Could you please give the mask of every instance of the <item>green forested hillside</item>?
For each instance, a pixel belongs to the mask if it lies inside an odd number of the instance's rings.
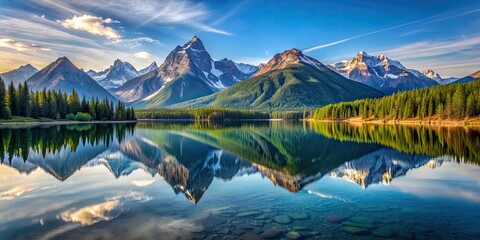
[[[245,80],[231,87],[212,95],[184,103],[171,106],[173,108],[185,108],[216,107],[238,109],[270,110],[293,110],[300,111],[304,109],[311,109],[333,103],[358,99],[380,97],[384,95],[381,92],[365,85],[349,80],[329,69],[327,67],[322,71],[308,64],[298,64],[282,69],[271,71],[256,77]]]
[[[467,118],[480,117],[480,81],[475,81],[465,84],[454,84],[438,86],[424,89],[415,90],[393,94],[393,95],[377,99],[367,99],[328,105],[322,108],[315,110],[313,114],[313,119],[325,119],[338,120],[359,117],[366,119],[397,120],[398,119],[442,119],[463,120]]]
[[[195,76],[189,74],[185,74],[169,82],[159,91],[149,98],[138,101],[131,104],[132,107],[138,109],[147,109],[160,108],[168,106],[174,104],[190,100],[211,94],[215,92],[211,87],[207,85],[205,81]]]

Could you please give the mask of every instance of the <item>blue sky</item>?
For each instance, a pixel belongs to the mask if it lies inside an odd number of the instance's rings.
[[[444,76],[465,76],[480,69],[480,1],[454,1],[448,0],[426,1],[409,0],[397,1],[363,1],[351,0],[319,1],[255,1],[125,0],[83,1],[73,0],[0,0],[0,73],[29,62],[40,69],[60,56],[66,56],[81,68],[100,70],[109,66],[117,58],[130,62],[138,68],[144,67],[154,60],[159,64],[176,45],[181,45],[195,35],[200,37],[213,58],[218,59],[225,57],[237,61],[256,64],[267,61],[275,54],[291,48],[297,48],[327,64],[354,57],[361,49],[371,54],[384,54],[393,59],[400,60],[406,67],[421,70],[432,69]]]

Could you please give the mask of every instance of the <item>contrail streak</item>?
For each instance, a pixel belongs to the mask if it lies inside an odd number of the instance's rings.
[[[332,46],[349,41],[359,38],[391,30],[399,28],[417,23],[429,20],[443,16],[450,14],[452,12],[448,12],[446,13],[445,13],[429,17],[414,21],[397,25],[390,27],[366,33],[336,41],[316,46],[303,50],[305,52],[309,52],[328,47]],[[444,19],[452,18],[453,17],[464,16],[470,14],[475,13],[480,11],[480,9],[475,9],[477,10],[470,11],[463,14],[459,15],[452,16]]]

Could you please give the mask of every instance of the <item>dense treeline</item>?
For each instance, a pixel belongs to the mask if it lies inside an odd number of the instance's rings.
[[[444,85],[428,88],[397,93],[392,95],[377,99],[367,99],[328,105],[314,111],[313,116],[314,119],[320,119],[339,120],[358,117],[365,119],[397,120],[402,119],[416,119],[420,120],[429,119],[445,119],[462,120],[480,116],[480,80],[465,84],[456,84]]]
[[[137,110],[136,113],[137,118],[142,119],[170,119],[201,120],[229,120],[252,119],[269,119],[270,117],[268,113],[256,111],[242,110],[223,109],[215,108],[206,108],[200,109],[165,109],[143,110]]]
[[[412,154],[422,154],[434,157],[438,157],[447,155],[452,156],[459,162],[466,161],[471,163],[480,164],[480,129],[475,128],[453,127],[408,126],[404,125],[376,124],[360,124],[338,123],[324,123],[314,122],[309,126],[317,132],[330,138],[342,141],[351,141],[361,143],[374,143],[393,148],[401,152]]]
[[[68,147],[69,151],[76,152],[78,146],[97,146],[102,144],[107,147],[114,141],[122,142],[127,135],[132,135],[136,124],[96,124],[74,125],[65,125],[46,127],[20,128],[19,129],[5,128],[0,128],[0,162],[3,163],[6,157],[11,165],[13,157],[21,157],[24,161],[28,160],[29,153],[40,153],[44,158],[46,154],[52,153],[54,154]]]
[[[108,120],[135,120],[136,118],[133,108],[126,108],[124,104],[119,101],[115,107],[113,103],[106,98],[102,100],[92,97],[89,101],[84,97],[80,100],[78,93],[73,89],[70,95],[59,91],[42,89],[42,91],[30,91],[26,83],[20,83],[17,88],[11,81],[7,89],[4,82],[0,77],[0,119],[9,119],[13,116],[26,117],[38,119],[42,118],[74,120],[79,121],[88,121],[97,120],[101,121]]]

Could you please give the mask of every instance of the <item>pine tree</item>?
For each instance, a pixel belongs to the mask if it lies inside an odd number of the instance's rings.
[[[1,77],[0,78],[0,119],[6,119],[7,117],[7,112],[6,95],[6,88],[5,83]],[[0,146],[0,147],[4,147],[2,146]]]
[[[472,93],[468,96],[466,104],[466,117],[473,117],[477,114],[476,109],[476,105],[475,107],[476,102],[474,93]]]
[[[81,103],[81,111],[84,113],[89,113],[89,105],[87,101],[85,96],[83,96]]]
[[[69,97],[68,96],[69,113],[71,113],[75,114],[81,110],[81,106],[78,93],[74,90],[76,89],[72,89],[72,91]]]
[[[26,82],[23,84],[19,84],[19,86],[17,90],[18,102],[18,114],[21,116],[25,117],[29,117],[30,105],[30,92],[29,92],[27,83]]]
[[[93,96],[89,102],[89,113],[95,121],[97,119],[97,115],[95,111],[95,100]]]
[[[465,101],[466,99],[465,94],[465,90],[463,86],[464,85],[458,85],[458,86],[453,96],[453,100],[452,98],[453,104],[453,117],[456,119],[460,119],[464,118],[465,114]]]
[[[8,108],[10,109],[11,115],[16,116],[18,116],[18,103],[16,91],[14,84],[11,82],[8,88],[6,97],[6,101],[8,104]]]

